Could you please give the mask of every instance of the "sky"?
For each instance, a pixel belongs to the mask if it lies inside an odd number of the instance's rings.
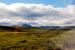
[[[18,25],[25,24],[29,24],[33,26],[74,26],[75,24],[74,20],[75,22],[75,10],[74,12],[75,8],[75,0],[0,0],[0,25]]]
[[[73,0],[72,3],[74,6],[75,4],[75,0]]]
[[[0,2],[2,2],[8,4],[16,3],[20,3],[33,4],[50,4],[56,7],[63,7],[69,5],[67,4],[72,4],[72,1],[74,0],[0,0]]]

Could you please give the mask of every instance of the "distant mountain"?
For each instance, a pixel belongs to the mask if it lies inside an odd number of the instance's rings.
[[[62,29],[64,27],[58,26],[39,26],[41,27],[37,27],[35,28],[46,29]],[[28,28],[33,27],[35,27],[28,24],[23,24],[22,27]]]
[[[22,27],[28,28],[33,27],[31,25],[27,24],[23,24]]]
[[[62,29],[75,29],[75,26],[66,26]]]
[[[39,26],[41,27],[36,27],[34,28],[46,29],[75,29],[75,26]],[[1,23],[0,24],[0,29],[11,29],[9,28],[14,29],[14,27],[18,26],[20,25],[12,25],[11,23],[3,22]],[[28,24],[25,23],[24,25],[22,22],[21,27],[26,28],[31,28],[35,26],[32,26]]]
[[[62,29],[64,27],[58,26],[42,26],[39,28],[46,29]]]
[[[75,29],[75,26],[42,26],[39,28],[46,29],[64,29],[68,30]]]

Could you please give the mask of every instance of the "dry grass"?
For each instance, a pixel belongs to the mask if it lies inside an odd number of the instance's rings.
[[[60,49],[52,40],[51,42],[51,38],[56,36],[62,33],[63,32],[67,31],[65,30],[50,30],[36,29],[27,29],[29,30],[25,30],[25,32],[0,32],[0,50],[52,50],[56,49],[54,50]]]

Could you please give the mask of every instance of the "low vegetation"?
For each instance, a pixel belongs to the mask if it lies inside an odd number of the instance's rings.
[[[62,33],[63,32],[68,31],[66,30],[48,30],[37,28],[25,28],[27,29],[23,29],[22,32],[20,32],[12,31],[14,32],[10,31],[11,32],[7,31],[0,32],[0,50],[61,50],[61,48],[54,43],[51,39],[51,38],[56,36]]]

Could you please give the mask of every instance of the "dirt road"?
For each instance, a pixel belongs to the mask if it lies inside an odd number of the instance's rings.
[[[71,30],[66,32],[65,32],[57,36],[52,38],[53,42],[54,40],[56,44],[62,48],[62,50],[75,50],[75,30]]]

